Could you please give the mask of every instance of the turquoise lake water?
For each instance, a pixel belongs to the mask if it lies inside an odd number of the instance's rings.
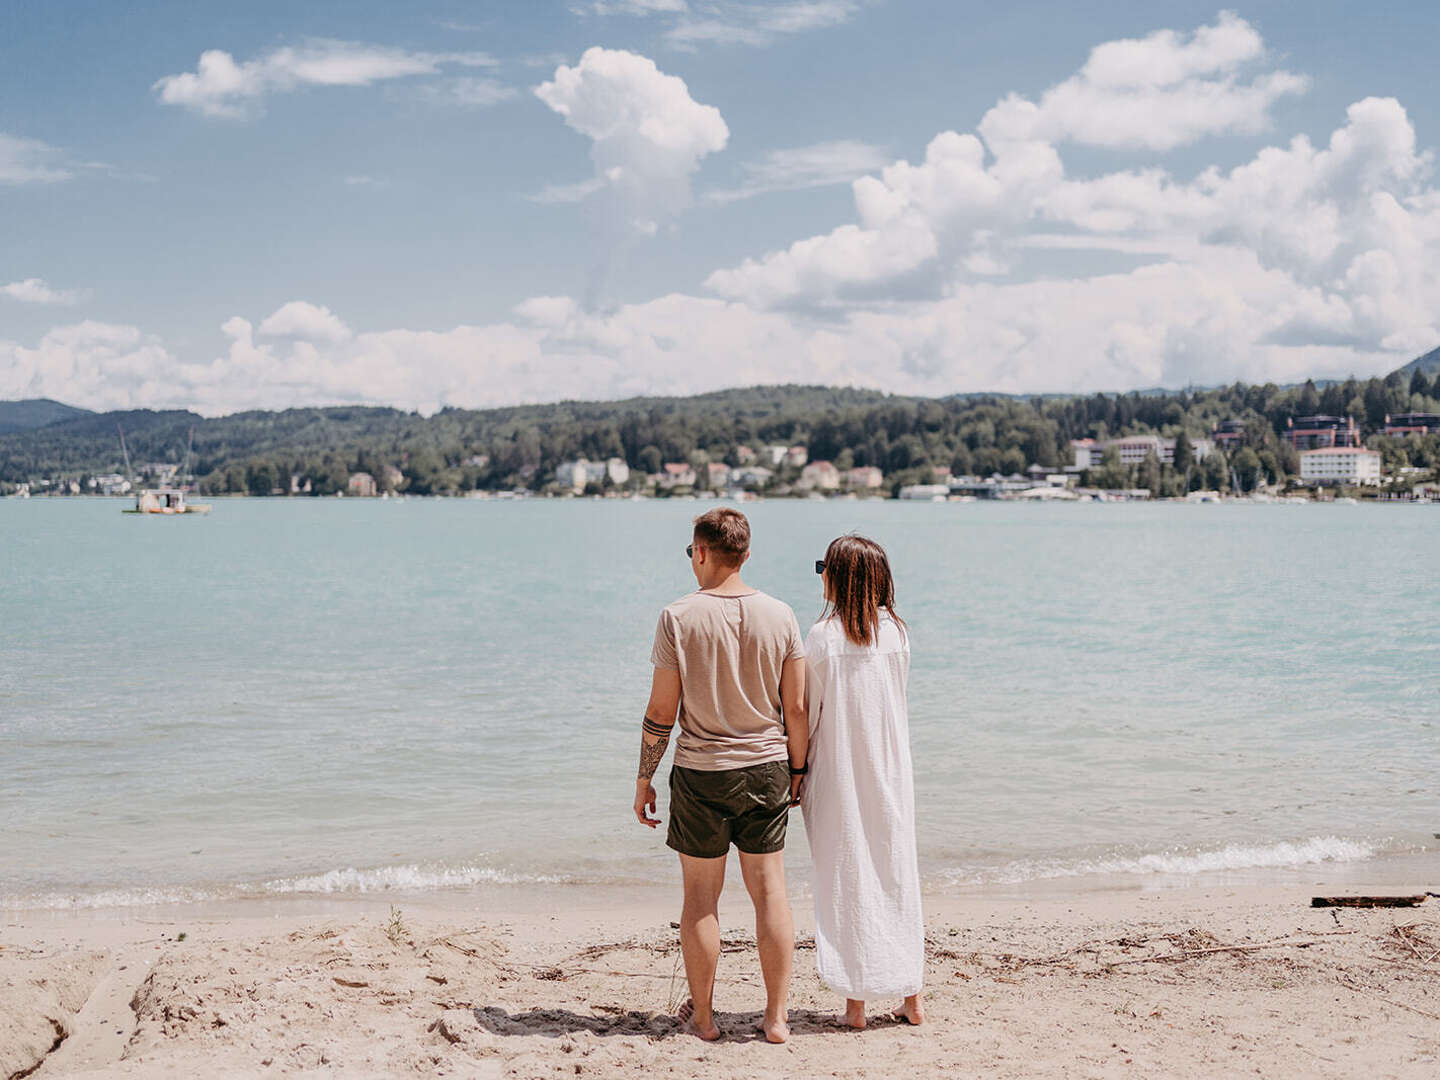
[[[633,823],[629,805],[657,611],[694,585],[683,550],[702,502],[221,500],[207,519],[134,519],[113,500],[0,500],[0,906],[65,908],[248,895],[434,888],[482,883],[670,881],[676,871],[662,837]],[[888,546],[913,639],[911,714],[923,873],[932,888],[1118,876],[1171,883],[1220,874],[1278,872],[1440,850],[1440,543],[1440,507],[1410,506],[924,504],[779,501],[745,506],[755,533],[748,580],[792,604],[806,629],[821,607],[813,564],[835,534],[860,530]],[[808,854],[796,817],[789,861],[802,888]]]

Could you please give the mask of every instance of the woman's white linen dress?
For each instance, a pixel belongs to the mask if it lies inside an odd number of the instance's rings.
[[[876,643],[861,647],[848,640],[838,619],[821,620],[806,639],[808,713],[810,734],[809,771],[801,790],[802,808],[813,861],[817,968],[822,982],[849,999],[864,1000],[919,993],[923,981],[924,935],[915,835],[913,780],[906,693],[910,656],[907,634],[883,611]]]

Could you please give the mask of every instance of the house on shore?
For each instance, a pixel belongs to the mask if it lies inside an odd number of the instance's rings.
[[[884,475],[882,470],[874,466],[861,466],[850,469],[844,476],[845,486],[852,491],[873,491],[881,488],[884,483]]]
[[[351,496],[358,497],[375,497],[377,493],[377,486],[374,476],[367,472],[358,472],[349,475],[346,487],[346,493]]]
[[[592,462],[582,458],[569,462],[565,462],[556,467],[555,474],[556,483],[560,488],[580,492],[590,484],[604,484],[607,480],[613,486],[622,486],[629,481],[630,470],[624,459],[613,457],[603,462]]]
[[[803,490],[816,490],[824,492],[831,492],[839,490],[841,483],[841,474],[831,461],[816,461],[805,465],[801,472],[798,485]]]

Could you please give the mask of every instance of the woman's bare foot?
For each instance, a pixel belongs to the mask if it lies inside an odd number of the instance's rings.
[[[920,994],[906,997],[902,1006],[894,1011],[895,1018],[912,1025],[918,1026],[924,1023],[924,1011]]]
[[[694,1019],[694,1006],[693,999],[687,998],[676,1011],[676,1017],[682,1024],[685,1031],[695,1035],[704,1041],[715,1041],[719,1039],[722,1033],[712,1018],[707,1028],[697,1024]]]
[[[863,1001],[847,999],[845,1012],[836,1019],[841,1025],[855,1030],[864,1030],[866,1026],[866,1019]]]
[[[783,1044],[789,1041],[790,1030],[785,1018],[773,1018],[766,1016],[755,1028],[765,1036],[767,1042],[774,1044]]]

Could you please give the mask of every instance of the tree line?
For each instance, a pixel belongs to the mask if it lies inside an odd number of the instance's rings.
[[[932,400],[864,390],[796,386],[758,387],[687,397],[578,402],[481,410],[446,409],[429,417],[390,408],[343,407],[256,411],[209,419],[184,411],[91,414],[30,431],[0,435],[0,484],[70,479],[123,471],[117,425],[124,430],[132,462],[182,462],[189,448],[189,470],[204,493],[290,494],[293,486],[316,496],[344,491],[350,474],[373,474],[380,488],[419,494],[456,494],[473,490],[544,489],[564,460],[622,458],[638,474],[656,473],[667,462],[741,464],[741,446],[806,445],[811,460],[832,460],[838,467],[877,466],[893,484],[927,481],[937,475],[1016,474],[1033,465],[1058,469],[1071,462],[1070,440],[1149,433],[1178,439],[1176,462],[1124,466],[1110,456],[1083,478],[1094,487],[1147,487],[1158,494],[1179,494],[1186,488],[1279,483],[1299,472],[1298,456],[1281,437],[1291,418],[1319,414],[1354,417],[1389,469],[1440,467],[1440,435],[1387,437],[1380,433],[1388,414],[1440,411],[1440,378],[1416,369],[1378,378],[1286,387],[1247,384],[1174,392],[1048,396],[965,395]],[[1245,426],[1242,445],[1198,461],[1192,448],[1222,420],[1238,420]]]

